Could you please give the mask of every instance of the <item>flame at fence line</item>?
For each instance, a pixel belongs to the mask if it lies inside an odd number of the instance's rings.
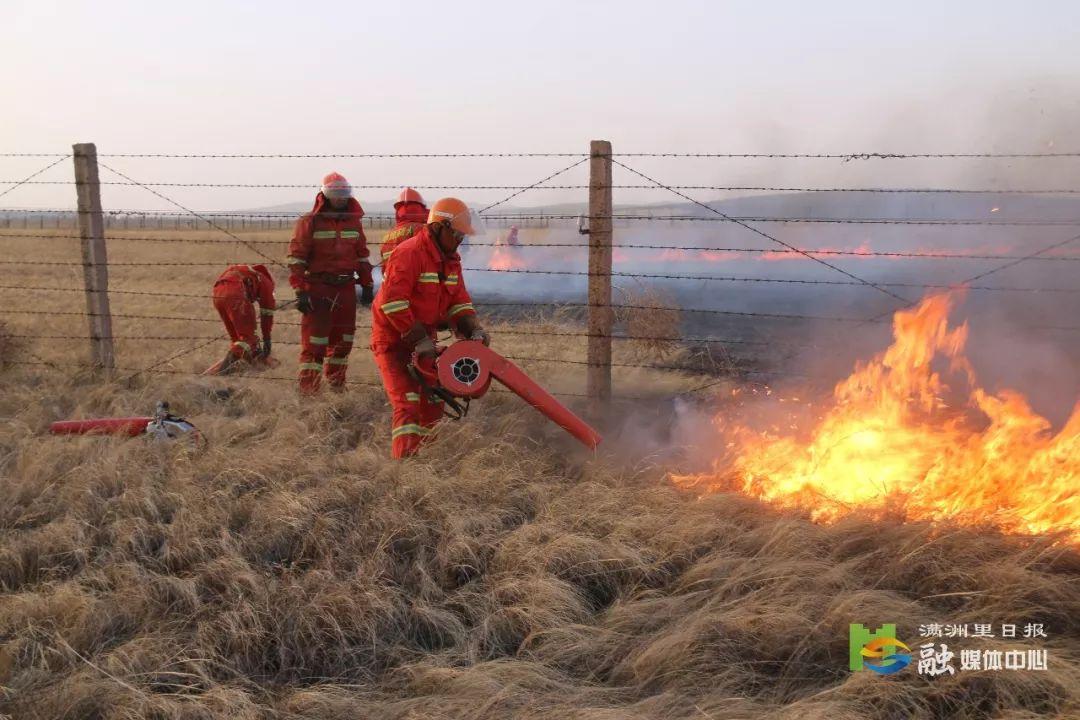
[[[854,248],[826,247],[821,247],[805,250],[812,255],[816,252],[822,254],[828,254],[840,252],[854,253],[844,257],[879,257],[872,254],[875,252],[869,240],[865,240]],[[772,250],[762,254],[761,259],[768,261],[806,260],[805,256],[798,252],[788,251],[783,252]]]
[[[913,247],[883,248],[873,246],[870,240],[865,240],[855,246],[818,246],[804,249],[805,254],[816,257],[836,256],[838,260],[917,261],[921,254],[931,261],[942,255],[962,258],[966,257],[1022,255],[1029,251],[1013,244],[1000,244],[953,248],[945,248],[923,245]],[[794,250],[774,249],[715,250],[699,249],[690,249],[673,246],[641,256],[618,250],[616,259],[624,262],[647,261],[665,263],[694,263],[698,262],[717,263],[731,261],[806,262],[807,256]],[[1066,250],[1059,249],[1052,252],[1043,253],[1042,257],[1077,257]]]
[[[519,252],[514,247],[505,245],[497,245],[492,248],[491,256],[488,261],[488,268],[494,270],[511,270],[526,269],[528,264]]]
[[[945,294],[925,298],[917,307],[894,314],[894,343],[835,386],[831,403],[802,431],[795,426],[761,432],[720,413],[713,422],[729,455],[708,473],[671,476],[675,484],[704,492],[737,490],[783,507],[808,510],[814,519],[830,522],[854,510],[901,513],[910,520],[952,520],[965,525],[991,524],[1005,531],[1025,534],[1063,532],[1074,542],[1080,542],[1080,403],[1058,433],[1015,391],[991,393],[982,388],[964,354],[967,325],[951,328],[947,319],[956,297]]]

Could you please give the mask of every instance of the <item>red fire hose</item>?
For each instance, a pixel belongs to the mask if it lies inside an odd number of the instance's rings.
[[[169,414],[169,403],[162,401],[157,406],[154,416],[145,417],[99,418],[80,420],[57,421],[50,424],[50,433],[57,435],[116,435],[134,437],[145,435],[158,440],[173,439],[188,437],[198,442],[203,440],[197,429],[190,423],[182,418]]]
[[[50,433],[58,435],[106,434],[115,435],[125,435],[133,437],[144,434],[149,423],[153,421],[154,417],[129,417],[125,418],[102,418],[83,420],[60,421],[54,422],[50,425]]]

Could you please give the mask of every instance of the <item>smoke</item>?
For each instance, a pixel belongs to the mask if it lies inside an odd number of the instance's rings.
[[[808,440],[824,415],[837,406],[832,384],[824,378],[845,379],[851,372],[885,350],[891,339],[880,332],[854,334],[830,346],[830,352],[802,354],[791,360],[792,374],[768,383],[732,379],[719,383],[707,397],[678,398],[665,406],[639,404],[633,413],[628,413],[613,441],[617,454],[630,458],[649,457],[675,474],[704,472],[733,467],[746,438],[789,438],[799,442]],[[970,363],[975,384],[995,396],[1007,390],[1020,393],[1037,414],[1049,420],[1055,432],[1071,417],[1080,395],[1080,369],[1076,353],[1065,351],[1055,340],[1033,335],[1030,327],[1019,321],[1013,307],[981,315],[968,296],[968,303],[961,302],[950,317],[950,328],[967,322],[969,332],[963,355]],[[962,413],[976,426],[989,420],[973,405],[968,375],[941,356],[930,365],[946,382],[941,399],[944,417]],[[816,374],[817,382],[795,376],[795,369]]]
[[[973,307],[974,298],[969,298],[962,311],[967,318],[971,329],[968,354],[978,376],[985,387],[995,392],[1005,389],[1017,390],[1025,395],[1035,410],[1047,418],[1057,427],[1064,423],[1080,397],[1080,330],[1059,329],[1077,326],[1077,298],[1069,295],[1066,303],[1040,296],[1034,299],[1021,298],[984,307]]]
[[[1006,223],[1061,223],[1056,225],[960,225],[749,222],[756,228],[794,247],[1024,257],[1080,232],[1080,196],[1007,193],[1011,190],[1074,189],[1077,159],[953,159],[753,160],[626,158],[628,164],[668,183],[691,185],[797,187],[959,188],[997,190],[987,194],[843,193],[762,193],[686,190],[687,194],[733,216],[835,219],[966,220]],[[681,251],[679,247],[782,250],[781,244],[732,223],[635,221],[615,224],[615,272],[631,274],[725,276],[753,279],[747,282],[651,278],[641,280],[669,292],[684,310],[680,330],[687,337],[720,337],[749,344],[733,346],[735,356],[775,375],[752,378],[827,389],[851,371],[856,362],[884,349],[890,341],[889,313],[904,303],[868,286],[830,284],[853,281],[835,269],[793,254]],[[1028,260],[997,272],[1007,260],[824,256],[820,259],[873,284],[892,283],[888,290],[912,303],[939,289],[927,286],[950,286],[981,276],[974,284],[997,290],[970,290],[954,319],[970,323],[968,353],[982,384],[991,391],[1012,387],[1028,397],[1038,413],[1062,423],[1080,393],[1078,294],[1032,290],[1076,290],[1080,261]],[[794,125],[779,119],[760,123],[762,107],[746,105],[746,126],[725,137],[722,149],[773,152],[1066,152],[1080,101],[1075,80],[987,78],[985,83],[931,87],[878,104],[872,117],[838,104],[834,123],[817,121]],[[587,284],[582,276],[471,275],[473,291],[521,299],[585,302]],[[519,250],[531,269],[581,271],[587,267],[585,240],[568,225],[533,235],[532,241],[579,243],[580,247]],[[694,214],[714,221],[722,219],[665,191],[616,191],[616,212],[651,204],[652,213]],[[769,314],[855,319],[882,317],[877,324],[773,318]],[[1051,255],[1080,257],[1080,239]],[[615,183],[642,183],[641,179],[616,167]],[[684,311],[707,310],[755,314],[744,317]],[[615,277],[616,286],[636,282],[635,278]],[[652,245],[670,249],[632,249],[630,245]]]
[[[708,470],[724,447],[718,445],[718,429],[714,422],[714,416],[718,409],[715,404],[706,404],[687,398],[677,397],[672,399],[620,401],[616,412],[611,414],[600,429],[604,439],[602,447],[608,462],[626,467],[654,466],[669,471],[676,469],[688,472]]]

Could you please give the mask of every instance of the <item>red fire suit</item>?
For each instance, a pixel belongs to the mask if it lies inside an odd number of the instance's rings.
[[[231,265],[217,278],[212,291],[213,303],[221,318],[232,342],[230,353],[234,358],[251,361],[257,342],[255,334],[255,314],[254,303],[258,303],[262,337],[268,341],[271,337],[276,303],[274,293],[274,281],[264,266]]]
[[[394,249],[403,242],[416,234],[426,224],[428,216],[428,210],[422,203],[412,202],[405,202],[395,207],[396,225],[385,236],[380,249],[381,255],[383,278],[387,273],[387,266],[391,255]]]
[[[431,338],[435,338],[437,327],[449,325],[456,332],[460,318],[476,314],[463,280],[460,255],[443,255],[426,225],[417,234],[396,247],[385,279],[373,303],[371,347],[393,410],[392,429],[392,457],[399,458],[414,454],[422,443],[431,436],[433,427],[443,415],[442,404],[428,397],[407,370],[413,348],[401,338],[417,323],[422,323]]]
[[[343,389],[356,326],[356,307],[355,276],[363,287],[373,287],[372,272],[366,238],[362,226],[363,209],[355,199],[350,199],[347,209],[341,212],[334,211],[321,192],[317,196],[312,212],[298,219],[289,247],[290,285],[296,290],[308,293],[314,309],[302,316],[299,384],[301,393],[311,394],[319,389],[324,366],[327,382],[335,389]]]

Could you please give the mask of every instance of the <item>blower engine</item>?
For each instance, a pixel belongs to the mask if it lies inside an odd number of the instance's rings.
[[[563,405],[513,363],[478,341],[464,340],[439,349],[434,364],[414,355],[412,359],[411,371],[424,390],[437,396],[456,412],[458,419],[466,414],[469,400],[483,396],[489,389],[492,378],[497,380],[590,449],[595,449],[603,439],[594,429]],[[459,397],[466,400],[465,406],[458,402]]]
[[[105,418],[53,422],[50,426],[50,433],[58,435],[73,435],[96,434],[121,435],[132,437],[145,435],[156,440],[171,440],[189,438],[197,441],[201,439],[201,435],[193,425],[182,418],[169,414],[169,404],[163,400],[157,404],[154,416],[145,417]]]

